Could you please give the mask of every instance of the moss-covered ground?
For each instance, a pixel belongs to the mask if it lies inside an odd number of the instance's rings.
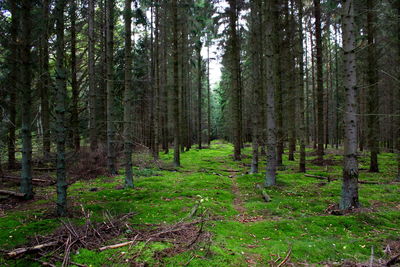
[[[105,211],[115,214],[135,213],[129,222],[133,225],[161,223],[170,224],[177,222],[187,215],[197,203],[201,202],[201,209],[206,210],[214,219],[206,223],[206,230],[212,233],[211,242],[205,247],[161,259],[154,257],[154,253],[169,247],[169,243],[138,244],[134,246],[101,252],[82,249],[71,256],[72,261],[89,266],[129,266],[129,256],[141,250],[140,257],[135,261],[154,266],[271,266],[273,261],[281,262],[290,249],[290,262],[299,265],[303,263],[322,265],[329,262],[340,264],[346,260],[357,262],[367,262],[373,249],[375,258],[385,258],[384,250],[389,241],[399,240],[400,228],[400,184],[391,183],[396,169],[395,155],[381,152],[379,159],[381,173],[367,173],[368,157],[360,157],[360,180],[382,182],[382,184],[360,184],[359,193],[362,210],[342,216],[331,215],[325,210],[340,200],[341,179],[329,182],[305,176],[297,171],[298,161],[290,162],[284,155],[284,167],[278,173],[278,185],[265,190],[273,201],[268,203],[264,202],[259,191],[255,190],[255,184],[263,182],[265,163],[260,166],[261,174],[248,174],[251,157],[250,148],[245,148],[243,160],[239,163],[232,160],[232,145],[216,140],[209,149],[193,149],[181,155],[182,167],[176,170],[136,169],[135,190],[119,189],[123,181],[123,174],[115,177],[102,177],[92,180],[76,182],[68,188],[71,212],[81,209],[81,205],[99,219]],[[0,217],[0,250],[6,250],[23,245],[36,235],[50,233],[60,225],[60,221],[49,214],[53,207],[54,199],[53,187],[38,188],[38,194],[47,196],[8,211]],[[312,156],[307,156],[308,174],[341,178],[341,156],[329,152],[325,157],[334,160],[338,165],[326,166],[311,165]],[[27,258],[16,260],[6,260],[0,256],[0,266],[40,266]],[[172,161],[172,153],[161,156],[163,161]],[[119,254],[120,263],[109,260]],[[79,224],[84,219],[76,218],[70,219]]]

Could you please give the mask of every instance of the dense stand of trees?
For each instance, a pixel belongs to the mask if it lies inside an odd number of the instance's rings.
[[[132,153],[145,147],[155,160],[173,148],[173,164],[179,168],[181,155],[195,145],[200,149],[210,145],[212,139],[223,138],[234,143],[233,159],[242,160],[242,150],[246,143],[252,142],[251,173],[259,172],[259,160],[266,160],[265,187],[276,184],[276,172],[282,165],[282,155],[287,151],[289,160],[299,160],[299,172],[307,172],[306,147],[314,147],[317,158],[315,163],[324,165],[324,152],[329,147],[344,150],[343,187],[341,209],[358,207],[358,151],[369,150],[371,172],[379,172],[379,152],[384,151],[400,153],[400,117],[399,65],[400,57],[400,0],[371,1],[289,0],[238,0],[216,1],[194,0],[123,0],[82,1],[78,0],[7,0],[0,3],[1,58],[0,81],[0,114],[1,172],[5,169],[21,168],[21,191],[27,199],[33,198],[32,173],[33,159],[55,164],[57,172],[57,213],[64,216],[67,212],[68,156],[77,156],[82,149],[106,155],[109,175],[117,175],[120,163],[125,167],[125,187],[133,188]],[[218,55],[222,63],[221,80],[212,88],[210,81],[212,58],[210,47],[220,47]],[[20,164],[15,157],[21,151]],[[398,177],[400,181],[400,154]]]

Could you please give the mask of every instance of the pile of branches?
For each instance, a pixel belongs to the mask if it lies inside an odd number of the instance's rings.
[[[93,222],[91,219],[91,214],[86,212],[82,209],[86,220],[85,224],[77,226],[68,221],[61,221],[63,225],[51,235],[43,236],[38,236],[30,242],[29,246],[15,249],[4,253],[6,258],[13,259],[20,258],[30,254],[30,259],[41,263],[47,266],[56,266],[55,263],[62,262],[62,266],[67,266],[71,264],[79,266],[86,266],[81,264],[70,261],[70,254],[82,248],[101,251],[119,248],[126,246],[132,247],[139,242],[144,242],[144,246],[136,253],[127,260],[134,263],[136,258],[138,258],[150,242],[168,242],[174,246],[158,252],[154,255],[159,260],[166,256],[175,255],[195,248],[200,242],[209,241],[211,237],[209,233],[204,231],[204,224],[206,220],[203,217],[197,220],[186,222],[181,221],[172,225],[158,225],[154,224],[138,225],[133,226],[128,224],[127,219],[133,216],[132,212],[121,217],[112,217],[109,213],[105,213],[104,222]],[[115,242],[116,238],[124,236],[119,242]],[[113,244],[109,245],[104,245],[111,242],[109,240],[114,240]],[[112,257],[118,260],[119,257]]]

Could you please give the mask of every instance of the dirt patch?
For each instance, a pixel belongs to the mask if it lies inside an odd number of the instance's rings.
[[[234,207],[239,214],[238,216],[239,216],[243,215],[246,211],[245,207],[243,206],[243,202],[238,185],[236,179],[235,173],[231,173],[230,177],[232,177],[232,191],[235,197],[234,200],[233,205],[234,203]]]

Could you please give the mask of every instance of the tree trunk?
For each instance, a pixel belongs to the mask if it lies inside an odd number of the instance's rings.
[[[20,61],[21,65],[20,80],[19,84],[22,95],[22,108],[21,106],[22,120],[21,132],[22,140],[22,158],[21,163],[22,167],[21,172],[21,179],[20,192],[25,194],[26,199],[33,199],[32,174],[32,142],[31,129],[32,119],[31,115],[32,105],[32,90],[31,86],[32,78],[31,45],[32,17],[31,18],[32,5],[31,0],[23,0],[21,8],[21,31],[20,44],[21,50]]]
[[[294,154],[296,147],[296,94],[297,91],[294,77],[296,76],[295,49],[295,23],[293,7],[293,1],[290,1],[291,11],[289,14],[289,0],[285,1],[286,27],[287,25],[287,41],[288,47],[287,60],[288,66],[286,80],[288,84],[288,102],[287,100],[288,108],[288,136],[289,146],[288,161],[295,161]]]
[[[346,99],[344,118],[344,159],[343,176],[342,195],[340,204],[340,208],[344,210],[359,207],[358,190],[358,172],[357,149],[357,121],[358,119],[356,115],[357,111],[357,82],[356,69],[355,46],[355,28],[354,21],[353,0],[343,0],[342,31],[344,58],[344,75],[345,101]]]
[[[320,0],[314,0],[315,29],[316,42],[317,78],[317,87],[316,91],[317,101],[317,144],[318,142],[317,151],[318,160],[322,161],[324,153],[324,111],[323,106],[324,102],[323,95],[323,77],[322,44],[322,40],[321,17],[321,13]]]
[[[116,158],[115,151],[115,119],[114,86],[114,63],[113,56],[114,34],[114,0],[107,0],[106,10],[107,14],[106,19],[106,38],[107,40],[106,45],[107,79],[107,156],[108,170],[111,175],[116,175],[117,173],[115,162]]]
[[[198,76],[197,79],[198,99],[198,108],[197,112],[198,122],[197,128],[198,142],[198,148],[202,150],[202,59],[201,52],[202,44],[199,40],[196,48],[197,52],[197,72]]]
[[[11,26],[10,30],[11,38],[10,48],[11,52],[10,71],[10,77],[9,81],[10,85],[10,97],[8,107],[9,116],[8,139],[8,168],[13,170],[16,166],[15,152],[16,138],[16,111],[17,101],[16,103],[17,95],[17,88],[21,86],[18,79],[20,74],[19,71],[19,49],[20,45],[18,42],[19,21],[18,12],[17,6],[15,1],[10,1],[10,8],[12,17],[11,20]]]
[[[400,116],[398,116],[396,121],[397,123],[397,140],[395,140],[397,147],[397,162],[398,164],[397,181],[400,181]],[[397,6],[398,26],[398,52],[398,59],[400,63],[400,0],[397,0]],[[400,102],[400,84],[398,84],[397,89],[397,100],[399,104]],[[400,114],[400,105],[397,105],[397,114]],[[398,75],[400,81],[400,71]]]
[[[228,17],[229,15],[229,39],[230,53],[231,63],[230,61],[231,69],[231,87],[232,97],[233,132],[234,154],[234,160],[241,160],[241,115],[240,100],[241,94],[240,71],[240,54],[237,31],[238,9],[236,0],[228,0],[229,4]]]
[[[274,48],[279,43],[276,28],[277,21],[274,21],[271,15],[272,12],[277,12],[279,1],[268,1],[266,4],[266,23],[265,27],[266,33],[266,66],[266,83],[267,81],[266,89],[267,123],[266,121],[267,129],[267,144],[266,169],[265,186],[271,186],[276,184],[276,136],[275,113],[275,88],[274,77],[277,73],[277,62],[275,61]]]
[[[76,47],[76,0],[71,0],[70,5],[70,10],[71,32],[71,63],[70,61],[71,69],[71,79],[72,101],[72,108],[71,112],[72,120],[73,142],[73,146],[76,152],[80,150],[80,140],[78,108],[79,96],[79,90],[77,78],[77,70]]]
[[[377,115],[378,111],[379,98],[379,94],[377,85],[378,81],[377,70],[376,50],[375,37],[375,22],[374,7],[376,2],[372,0],[367,0],[367,30],[368,48],[367,52],[368,54],[367,58],[368,64],[367,76],[368,84],[368,114],[367,118],[368,128],[368,144],[370,151],[370,163],[369,172],[379,172],[378,163],[378,147],[379,143],[378,141],[379,119]]]
[[[88,15],[88,34],[89,38],[88,51],[88,64],[89,96],[89,139],[90,147],[92,151],[97,149],[97,133],[98,127],[96,119],[97,115],[96,104],[97,104],[95,74],[95,42],[94,27],[95,19],[94,21],[95,15],[95,0],[89,0]]]
[[[210,78],[210,44],[208,44],[207,51],[207,142],[209,149],[211,145],[211,97]]]
[[[57,198],[56,203],[57,205],[56,212],[58,216],[65,216],[67,213],[67,188],[65,158],[65,152],[66,132],[65,123],[66,101],[66,72],[64,64],[64,16],[65,0],[57,0],[55,8],[56,32],[56,91],[56,107],[55,111],[56,115],[57,150],[57,164],[56,168],[57,184]]]
[[[305,149],[306,137],[305,120],[304,97],[304,59],[303,52],[304,54],[303,41],[303,4],[302,0],[297,0],[298,8],[298,36],[299,34],[298,47],[299,77],[299,87],[297,91],[298,93],[298,105],[300,118],[299,119],[300,147],[300,151],[299,172],[306,172],[306,153]]]
[[[174,163],[175,168],[180,166],[180,134],[179,123],[180,119],[179,112],[179,84],[178,61],[178,16],[178,11],[177,0],[172,0],[172,6],[173,28],[173,72],[172,105],[173,130],[174,140]]]
[[[131,37],[132,33],[131,29],[132,19],[132,12],[131,8],[132,0],[125,0],[124,21],[125,19],[125,63],[124,76],[125,74],[124,83],[124,134],[124,143],[125,165],[125,186],[128,188],[133,188],[132,158],[132,130],[133,101],[132,78],[132,42]]]

